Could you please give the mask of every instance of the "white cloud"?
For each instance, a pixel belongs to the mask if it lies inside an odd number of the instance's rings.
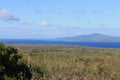
[[[41,28],[42,27],[46,27],[50,25],[46,22],[44,21],[40,23]]]
[[[7,9],[2,9],[4,10],[0,11],[0,20],[5,21],[20,21],[20,19],[15,17],[15,16],[10,13]]]
[[[10,21],[16,21],[20,24],[25,25],[29,25],[33,24],[33,20],[31,19],[30,19],[26,21],[22,19],[16,17],[12,14],[6,9],[2,9],[4,10],[0,11],[0,20],[7,22]]]
[[[33,23],[32,19],[30,19],[27,21],[20,20],[20,23],[23,25],[29,25],[33,24]]]

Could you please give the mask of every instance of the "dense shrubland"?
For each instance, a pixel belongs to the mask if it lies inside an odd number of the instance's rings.
[[[28,59],[30,56],[30,62],[33,75],[32,80],[70,80],[120,80],[120,49],[110,49],[96,48],[78,47],[71,46],[45,45],[13,45],[17,47],[24,56],[22,59],[22,61],[26,62],[26,64],[28,63]]]

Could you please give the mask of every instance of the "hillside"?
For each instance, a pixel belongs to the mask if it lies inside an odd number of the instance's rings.
[[[93,34],[85,35],[81,35],[70,37],[59,38],[58,40],[67,41],[72,41],[85,42],[120,42],[120,37],[115,37],[101,34],[95,33]]]

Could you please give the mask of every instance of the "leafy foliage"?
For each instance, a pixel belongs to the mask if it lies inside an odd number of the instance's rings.
[[[21,59],[21,57],[18,53],[18,50],[15,48],[11,46],[6,47],[3,43],[0,43],[0,80],[19,80],[17,79],[22,80],[30,80],[32,76],[30,69],[26,66],[27,65],[21,62],[20,64],[19,59]]]

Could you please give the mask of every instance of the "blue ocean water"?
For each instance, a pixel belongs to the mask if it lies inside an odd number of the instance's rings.
[[[0,39],[0,42],[11,44],[54,44],[67,45],[81,46],[95,47],[106,48],[120,48],[120,42],[74,42],[66,41],[62,41],[48,40],[37,40],[25,39],[27,40],[19,39]]]

